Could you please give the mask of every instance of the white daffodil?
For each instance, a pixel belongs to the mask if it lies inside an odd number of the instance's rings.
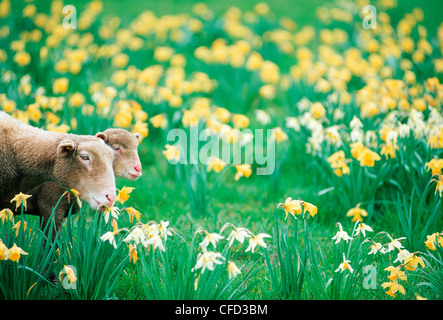
[[[271,236],[269,234],[261,233],[249,239],[249,245],[245,251],[246,252],[251,251],[253,254],[257,245],[262,246],[260,247],[266,248],[267,246],[265,242],[264,243],[264,238],[271,238]]]
[[[195,266],[190,270],[193,271],[202,268],[202,273],[207,269],[211,271],[213,271],[215,267],[215,265],[219,265],[223,263],[220,259],[225,260],[221,253],[211,251],[207,251],[206,248],[202,247],[203,253],[199,253],[197,257],[197,261]]]
[[[353,269],[349,263],[350,263],[350,260],[346,260],[344,253],[343,256],[343,261],[335,271],[336,272],[340,271],[342,272],[347,269],[348,270],[349,270],[352,274],[354,270]]]
[[[103,241],[109,241],[111,245],[112,245],[115,247],[113,248],[117,248],[117,244],[115,239],[114,234],[112,231],[108,231],[99,238]]]
[[[369,226],[364,223],[360,222],[356,230],[355,231],[354,237],[362,233],[364,237],[366,236],[365,232],[367,231],[369,232],[373,232],[373,229]]]
[[[140,227],[135,227],[128,235],[128,236],[122,241],[127,242],[133,241],[137,245],[141,243],[142,245],[146,247],[147,245],[147,237]]]
[[[229,279],[234,278],[241,273],[240,269],[238,268],[234,262],[229,261],[228,264],[228,271]]]
[[[373,242],[373,243],[370,247],[371,250],[370,251],[368,254],[368,255],[375,254],[380,251],[382,254],[386,253],[386,250],[381,243],[377,243]]]
[[[229,240],[229,246],[232,246],[235,240],[236,240],[243,244],[245,239],[245,238],[249,238],[251,237],[250,232],[248,229],[240,227],[233,230],[229,235],[227,239],[228,242]]]
[[[407,259],[413,256],[409,251],[405,249],[401,249],[398,254],[397,257],[394,261],[395,264],[398,260],[401,264],[402,263]]]
[[[393,239],[388,235],[391,240],[391,242],[389,242],[387,252],[389,252],[395,250],[395,248],[400,249],[404,248],[403,247],[399,240],[407,239],[404,237],[396,239]]]
[[[225,237],[220,235],[217,233],[207,233],[206,231],[206,235],[204,239],[200,244],[200,246],[205,247],[206,247],[211,243],[215,249],[216,247],[216,243],[220,240],[224,238]]]
[[[349,236],[347,232],[343,230],[342,225],[339,223],[337,223],[338,227],[339,227],[339,231],[337,233],[333,238],[332,236],[332,240],[336,240],[335,243],[336,244],[337,244],[342,240],[344,240],[346,242],[350,241],[348,240],[353,240],[353,238]]]

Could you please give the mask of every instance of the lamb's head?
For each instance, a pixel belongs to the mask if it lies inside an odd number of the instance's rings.
[[[68,189],[74,189],[78,191],[81,198],[89,203],[92,209],[104,210],[103,205],[110,207],[114,204],[116,196],[116,190],[114,173],[113,168],[114,153],[102,140],[92,136],[79,139],[66,139],[60,142],[57,148],[57,155],[54,167],[54,175],[58,182]]]
[[[105,143],[111,147],[114,152],[115,156],[113,167],[114,171],[116,177],[124,178],[130,180],[137,180],[142,174],[142,168],[138,152],[138,148],[140,136],[138,133],[131,133],[124,129],[112,128],[96,134],[96,136],[106,142]]]

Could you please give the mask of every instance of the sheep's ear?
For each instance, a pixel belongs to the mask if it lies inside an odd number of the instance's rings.
[[[95,135],[95,136],[100,139],[102,139],[105,143],[109,140],[108,139],[107,135],[103,132],[100,132]]]
[[[133,133],[139,142],[141,139],[141,134],[137,132],[135,133]]]
[[[75,151],[76,145],[74,141],[70,140],[64,140],[58,145],[57,150],[57,156],[66,156],[71,154]]]

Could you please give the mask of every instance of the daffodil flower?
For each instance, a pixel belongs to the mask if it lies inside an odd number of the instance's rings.
[[[419,264],[424,268],[425,266],[423,259],[416,254],[418,253],[414,253],[412,254],[404,260],[405,265],[404,265],[406,269],[411,271],[416,270]]]
[[[16,229],[16,236],[17,238],[21,225],[22,227],[22,221],[18,221],[12,228],[12,229]],[[27,222],[23,220],[23,230],[25,231],[27,228]]]
[[[129,207],[122,209],[127,212],[129,216],[129,220],[132,224],[134,218],[134,216],[136,220],[139,220],[141,216],[141,213],[139,211],[132,207]]]
[[[353,238],[349,236],[347,232],[343,230],[342,225],[339,223],[337,223],[339,230],[333,238],[332,236],[332,240],[336,240],[335,243],[336,244],[337,244],[342,240],[344,240],[346,242],[350,241],[348,240],[353,240]]]
[[[242,244],[244,243],[245,238],[249,238],[251,237],[250,233],[251,233],[248,229],[240,227],[241,228],[236,228],[233,230],[231,232],[227,238],[227,241],[229,241],[229,246],[232,246],[235,240],[236,240]]]
[[[140,227],[136,226],[131,231],[126,237],[126,238],[122,240],[125,242],[129,242],[133,241],[136,245],[139,245],[140,243],[144,246],[147,247],[147,237]]]
[[[249,178],[252,172],[251,165],[249,164],[241,164],[239,165],[235,165],[235,167],[237,171],[234,178],[236,180],[234,181],[238,181],[241,177],[245,176],[243,177]]]
[[[169,223],[169,221],[165,221],[161,220],[159,224],[157,226],[160,233],[160,236],[166,241],[168,236],[172,236],[174,234],[168,229]]]
[[[395,297],[396,292],[401,292],[399,293],[405,294],[405,290],[403,286],[399,284],[397,280],[389,282],[386,282],[381,284],[382,288],[384,289],[389,288],[389,290],[385,293],[392,297]]]
[[[110,231],[108,231],[100,237],[100,240],[105,241],[109,241],[111,245],[113,245],[116,250],[117,248],[117,244],[114,236],[114,232]]]
[[[71,193],[75,196],[77,203],[77,204],[81,209],[82,207],[82,203],[79,196],[79,192],[78,191],[74,189],[70,189],[69,191],[64,192],[62,196],[66,195],[67,193],[68,195],[68,202],[70,202],[70,195]]]
[[[206,248],[202,247],[203,253],[199,253],[197,257],[197,261],[195,266],[190,270],[193,271],[193,272],[198,269],[202,268],[201,273],[202,273],[207,269],[211,271],[213,271],[215,267],[215,265],[219,265],[223,263],[221,260],[225,260],[221,253],[211,251],[207,251]]]
[[[21,255],[27,255],[29,254],[19,247],[14,243],[13,247],[12,247],[7,251],[6,255],[5,260],[10,260],[16,262],[20,259]]]
[[[110,217],[114,217],[112,218],[117,219],[119,218],[120,209],[117,207],[111,206],[113,207],[106,207],[106,208],[103,214],[105,219],[105,222],[108,223]]]
[[[162,238],[161,238],[160,234],[157,234],[149,238],[148,239],[146,242],[149,246],[150,243],[152,245],[154,250],[158,248],[164,252],[166,251],[165,247],[164,247]]]
[[[288,197],[285,202],[286,203],[279,203],[277,206],[277,208],[282,207],[285,211],[285,219],[287,219],[289,213],[290,214],[294,216],[295,219],[296,217],[296,215],[300,214],[302,211],[303,210],[301,205],[303,201],[299,200],[292,200],[292,198],[290,197]]]
[[[375,254],[380,251],[383,254],[387,252],[386,250],[381,243],[377,243],[373,242],[373,243],[370,247],[371,250],[370,251],[368,254],[368,255]]]
[[[13,212],[9,209],[4,209],[0,211],[0,221],[1,219],[2,223],[5,223],[5,221],[10,221],[14,222],[13,216]]]
[[[395,264],[398,261],[402,263],[407,259],[411,257],[412,255],[408,250],[404,249],[399,249],[399,252],[396,259],[394,261]]]
[[[131,244],[128,245],[129,253],[129,258],[130,262],[136,263],[138,259],[137,252],[136,248]]]
[[[443,247],[443,233],[440,233],[436,232],[436,233],[429,235],[427,235],[427,240],[424,242],[427,248],[434,251],[436,250],[436,244],[438,244]]]
[[[74,270],[70,267],[66,265],[65,264],[62,270],[61,270],[59,274],[59,278],[60,282],[62,282],[64,278],[64,274],[66,274],[66,276],[69,280],[69,283],[72,284],[72,282],[78,281]]]
[[[0,260],[7,260],[9,256],[9,250],[0,238]]]
[[[391,252],[392,251],[396,248],[398,249],[402,249],[403,247],[399,240],[402,240],[407,238],[403,237],[396,239],[392,239],[388,234],[388,237],[392,240],[388,243],[388,247],[387,252]]]
[[[335,271],[336,272],[340,271],[343,272],[345,270],[349,270],[351,274],[354,270],[353,269],[349,263],[350,263],[350,260],[347,260],[345,256],[345,254],[343,254],[343,261]]]
[[[361,232],[365,238],[366,235],[365,231],[372,232],[373,232],[373,229],[369,226],[364,223],[360,222],[362,223],[359,223],[355,231],[354,237],[359,235]]]
[[[15,195],[15,197],[9,202],[16,202],[16,209],[14,210],[18,211],[17,210],[22,204],[25,211],[27,210],[27,199],[32,196],[31,195],[27,195],[20,192],[19,194]]]
[[[210,243],[212,244],[214,248],[216,248],[216,244],[219,240],[224,239],[224,236],[222,236],[217,233],[211,233],[205,232],[206,235],[204,239],[199,245],[202,247],[207,247],[209,244]]]
[[[228,273],[229,279],[234,278],[241,273],[241,270],[237,267],[235,263],[231,261],[228,261]]]
[[[128,195],[136,188],[130,187],[128,187],[124,186],[118,193],[116,197],[116,203],[117,201],[120,202],[122,204],[128,200],[130,196]]]
[[[253,254],[257,245],[262,246],[260,247],[266,248],[267,246],[265,242],[264,243],[264,238],[272,238],[269,234],[263,233],[259,233],[258,235],[254,236],[250,239],[249,240],[249,245],[245,251],[246,252],[251,251]]]

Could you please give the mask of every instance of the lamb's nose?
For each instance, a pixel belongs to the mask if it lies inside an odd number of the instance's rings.
[[[108,201],[108,203],[106,205],[109,207],[113,206],[114,202],[115,202],[116,196],[115,194],[108,194],[107,193],[106,198]]]
[[[141,164],[139,164],[135,166],[134,169],[137,173],[140,173],[142,170]]]

